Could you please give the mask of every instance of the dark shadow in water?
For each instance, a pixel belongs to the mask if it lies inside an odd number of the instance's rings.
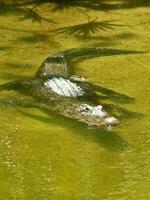
[[[7,62],[4,64],[13,69],[18,69],[16,68],[21,69],[26,69],[24,70],[29,69],[33,67],[33,64],[31,63],[27,63],[23,62],[25,63],[18,62],[14,63],[9,63]],[[4,77],[8,75],[8,76],[11,74],[7,73],[4,73]],[[13,78],[13,73],[12,76]],[[2,75],[3,77],[3,74]]]
[[[111,6],[108,4],[100,2],[94,3],[95,2],[83,1],[84,2],[79,1],[81,2],[77,1],[79,2],[73,5],[69,4],[71,5],[69,6],[66,4],[62,5],[58,4],[56,6],[52,11],[54,12],[59,11],[59,12],[65,10],[63,9],[74,8],[78,8],[76,9],[80,8],[93,9],[93,10],[106,11],[113,10],[114,8],[114,6]]]
[[[26,112],[22,111],[18,111],[25,117],[27,117],[41,122],[50,125],[50,124],[55,125],[67,126],[67,127],[73,134],[77,134],[82,135],[85,139],[90,140],[97,143],[107,149],[111,151],[119,152],[125,150],[130,147],[130,146],[126,140],[125,140],[114,131],[107,131],[106,129],[102,129],[93,127],[89,127],[85,124],[77,121],[73,119],[68,118],[54,112],[48,109],[43,108],[34,101],[29,101],[25,99],[21,100],[23,99],[8,97],[6,98],[1,98],[0,101],[0,107],[19,107],[34,108],[38,108],[48,115],[48,117],[45,117],[40,115],[36,115]]]
[[[79,29],[79,33],[75,34],[76,37],[78,37],[78,40],[83,40],[89,42],[89,41],[93,42],[92,45],[92,46],[99,47],[107,47],[113,44],[113,45],[118,44],[120,40],[126,40],[136,36],[135,34],[127,33],[120,34],[108,36],[93,36],[93,33],[91,32],[88,33],[89,30],[90,32],[90,28],[91,27],[87,28],[87,32],[85,29],[85,34],[83,30],[81,30],[81,34]],[[12,41],[16,43],[17,42],[21,42],[30,43],[28,44],[43,42],[47,42],[56,47],[58,47],[60,43],[55,40],[53,35],[54,31],[50,32],[51,31],[34,31],[25,29],[13,28],[8,27],[0,26],[0,29],[3,30],[14,31],[18,32],[29,33],[27,36],[23,36]],[[66,38],[68,34],[69,33],[65,32],[60,34],[66,35],[65,36]],[[58,30],[58,29],[57,28],[56,33],[60,31],[61,32],[61,29]],[[84,38],[83,35],[86,35]],[[67,27],[68,29],[71,27]],[[74,33],[70,33],[73,35]],[[80,28],[80,25],[79,26]],[[97,33],[97,30],[96,31]]]
[[[35,32],[31,34],[26,36],[23,36],[13,41],[19,43],[25,42],[24,43],[32,44],[30,45],[34,44],[47,43],[49,45],[54,46],[52,47],[57,47],[59,46],[59,42],[57,42],[52,34],[43,32],[44,33],[41,33]]]
[[[32,43],[47,42],[49,40],[49,36],[45,34],[39,34],[41,33],[37,34],[39,33],[27,36],[21,37],[20,37],[18,41],[19,42]]]
[[[48,31],[36,31],[25,29],[14,28],[6,27],[0,25],[0,30],[5,30],[18,32],[27,33],[27,36],[22,36],[16,39],[12,40],[11,39],[12,44],[16,45],[16,41],[18,43],[24,42],[25,43],[32,44],[37,43],[37,44],[41,42],[45,42],[46,44],[46,42],[50,45],[54,47],[58,47],[59,46],[59,42],[55,40],[54,36]],[[12,47],[4,47],[6,46],[2,47],[4,46],[0,47],[0,51],[9,49]]]
[[[89,83],[86,83],[89,89],[89,92],[91,92],[92,90],[93,96],[89,96],[89,98],[91,98],[95,100],[95,104],[97,102],[98,104],[99,100],[111,100],[113,102],[123,104],[133,103],[135,99],[134,98],[124,94],[120,93],[108,88],[103,87]],[[84,83],[83,84],[84,86]]]
[[[108,21],[99,21],[93,20],[82,24],[75,25],[67,27],[64,27],[56,30],[54,30],[58,33],[62,35],[67,35],[65,36],[69,35],[74,36],[80,38],[89,38],[94,34],[95,34],[100,31],[107,31],[111,29],[114,29],[116,27],[122,26],[124,25],[117,24],[116,21],[112,20]]]
[[[33,5],[39,6],[43,4],[51,3],[51,2],[55,3],[56,6],[55,7],[56,11],[59,10],[57,11],[61,10],[74,7],[83,7],[91,9],[101,10],[114,9],[125,8],[132,7],[130,8],[141,6],[150,6],[150,4],[149,0],[118,0],[114,1],[102,0],[71,0],[73,1],[67,0],[23,0],[25,1],[16,0],[15,3],[12,3],[16,6],[27,6],[35,4]],[[5,0],[2,0],[2,2],[5,2]]]
[[[84,37],[85,43],[87,39],[87,42],[89,42],[89,38],[92,43],[92,46],[99,47],[107,47],[117,45],[121,42],[127,40],[134,38],[136,38],[139,36],[136,34],[131,33],[125,32],[127,33],[123,33],[109,36],[92,36],[86,39],[86,37],[85,39]],[[79,38],[82,39],[84,38]]]
[[[27,8],[24,10],[24,15],[20,17],[20,20],[23,21],[28,20],[32,20],[33,22],[37,22],[41,23],[42,19],[42,17],[35,11],[31,9]]]
[[[0,52],[9,50],[11,47],[7,46],[0,46]]]
[[[91,128],[87,127],[84,123],[78,122],[75,120],[67,118],[61,115],[59,115],[55,113],[48,110],[41,110],[47,113],[50,117],[45,117],[38,115],[36,115],[21,111],[22,115],[35,120],[48,124],[53,124],[60,125],[64,127],[67,123],[67,128],[72,132],[70,133],[82,135],[85,139],[90,140],[99,144],[105,148],[111,151],[122,151],[130,147],[129,146],[129,145],[127,141],[126,141],[114,131],[108,132],[107,130],[98,128]]]
[[[11,2],[7,3],[3,0],[0,4],[0,15],[6,15],[15,14],[20,16],[20,20],[32,20],[33,22],[37,22],[41,23],[42,21],[46,21],[52,24],[56,24],[56,22],[50,17],[47,18],[43,17],[39,11],[41,5],[46,3],[49,6],[47,3],[54,3],[55,7],[50,11],[53,12],[59,11],[70,8],[74,8],[78,9],[78,12],[81,13],[87,17],[87,21],[85,23],[81,24],[74,25],[69,27],[64,27],[60,29],[57,29],[57,32],[66,36],[71,35],[72,35],[79,38],[88,38],[92,36],[94,34],[100,31],[104,31],[112,29],[117,26],[123,26],[112,21],[101,21],[91,20],[89,15],[88,14],[87,9],[86,11],[81,8],[92,9],[102,11],[106,11],[118,9],[127,9],[142,6],[150,6],[150,2],[146,0],[124,0],[112,2],[101,0],[97,1],[97,0],[46,0],[27,0],[22,2],[18,1]],[[25,38],[23,39],[29,42],[34,42],[36,41],[32,38]]]
[[[135,33],[131,33],[128,32],[119,34],[113,36],[113,39],[118,39],[116,40],[120,39],[127,40],[128,39],[135,38],[137,35]]]
[[[116,10],[121,8],[122,9],[126,9],[140,7],[146,7],[150,6],[150,4],[149,0],[120,0],[113,2],[115,1],[101,0],[74,0],[70,1],[66,0],[51,0],[52,3],[53,1],[56,5],[54,9],[52,11],[54,12],[59,11],[63,11],[64,9],[75,8],[82,7],[80,8],[85,8],[102,11]]]
[[[112,115],[121,121],[125,120],[134,119],[142,118],[144,115],[141,113],[133,111],[128,110],[116,104],[108,103],[103,103],[103,105],[106,111],[110,113],[110,115]]]
[[[21,12],[24,10],[13,3],[9,4],[2,0],[2,2],[0,2],[0,16],[6,15],[10,15],[10,14],[18,12],[16,13]]]
[[[14,27],[13,28],[9,27],[1,26],[0,24],[0,29],[3,30],[13,31],[27,33],[38,34],[42,33],[40,31],[36,31],[28,29],[22,29]],[[44,30],[44,32],[45,32],[45,31]]]
[[[26,80],[32,78],[27,76],[21,75],[21,73],[17,74],[7,73],[8,72],[4,72],[0,74],[0,78],[6,80],[4,79],[15,80]],[[13,82],[14,82],[16,81],[12,81],[12,82],[9,83],[11,84],[7,84],[11,86],[12,83],[12,88],[12,90],[14,85]],[[1,85],[0,87],[1,89]]]
[[[17,14],[21,15],[20,19],[21,21],[28,20],[32,20],[33,22],[37,22],[41,23],[42,21],[46,21],[53,24],[57,24],[56,23],[54,20],[43,17],[35,10],[33,9],[35,8],[24,7],[20,4],[14,3],[6,3],[5,1],[1,1],[3,2],[0,2],[0,16],[3,15],[8,15],[12,14],[19,15]]]
[[[134,98],[124,94],[114,91],[114,90],[99,86],[91,84],[92,83],[84,83],[84,82],[78,85],[82,86],[80,87],[85,86],[86,88],[86,92],[90,94],[89,96],[85,97],[80,97],[80,101],[85,101],[85,100],[89,102],[91,101],[96,104],[99,104],[101,99],[102,100],[104,105],[104,100],[110,100],[108,101],[114,102],[120,104],[124,104],[133,103],[135,99]],[[9,82],[4,84],[0,85],[0,90],[16,90],[23,94],[25,94],[29,96],[31,96],[33,95],[28,88],[28,86],[26,90],[22,88],[21,83],[24,80],[31,80],[31,77],[16,75],[12,76],[12,74],[6,73],[8,74],[3,74],[2,78],[7,79],[15,79],[16,81]]]
[[[0,3],[0,15],[17,14],[22,15],[19,20],[31,20],[37,22],[46,21],[51,23],[53,24],[57,23],[55,21],[49,18],[42,17],[40,13],[39,15],[38,9],[42,4],[53,3],[55,4],[55,7],[50,11],[52,12],[61,11],[65,9],[72,8],[76,8],[80,12],[86,15],[89,19],[88,13],[80,8],[92,9],[94,10],[105,11],[121,9],[127,9],[137,7],[145,7],[150,6],[150,2],[147,0],[121,0],[113,2],[114,3],[104,0],[71,0],[73,1],[67,0],[27,0],[22,2],[18,0],[19,1],[12,2],[14,1],[8,3],[3,0]],[[108,28],[108,26],[106,27],[104,28]]]
[[[57,24],[56,23],[54,20],[43,17],[37,12],[35,10],[27,8],[25,8],[24,11],[24,15],[20,17],[20,20],[23,21],[28,20],[32,20],[33,22],[37,22],[41,23],[42,21],[46,21],[53,24]]]
[[[122,0],[122,4],[119,6],[122,8],[127,9],[139,7],[149,7],[150,5],[150,1],[148,0]]]
[[[3,0],[0,4],[0,15],[11,14],[11,13],[16,14],[20,16],[20,20],[31,20],[34,22],[40,22],[45,21],[49,22],[53,24],[57,23],[49,17],[49,18],[42,17],[41,14],[38,9],[41,5],[46,3],[49,6],[47,3],[54,3],[55,7],[50,11],[58,11],[62,10],[66,8],[77,8],[79,13],[80,12],[85,15],[86,15],[87,19],[85,23],[75,25],[67,27],[65,27],[55,30],[56,31],[60,34],[65,35],[66,37],[70,35],[77,37],[81,39],[89,38],[95,34],[100,31],[109,31],[110,29],[114,29],[115,27],[124,26],[119,24],[112,20],[108,21],[103,21],[91,20],[87,10],[81,9],[79,8],[85,8],[103,11],[107,11],[115,9],[135,7],[138,6],[149,6],[150,4],[150,3],[145,0],[128,0],[116,1],[113,4],[107,1],[103,0],[71,0],[73,1],[67,0],[27,0],[22,2],[19,1],[11,2],[11,4],[4,1]],[[20,42],[22,39],[22,41],[31,43],[35,43],[39,38],[39,41],[46,41],[41,38],[41,37],[28,36],[26,37],[20,38]],[[101,45],[106,46],[110,44],[109,42],[100,42],[102,43],[96,42],[95,46]]]
[[[6,97],[0,98],[0,107],[8,107],[6,108],[11,107],[18,107],[16,106],[20,107],[33,108],[37,108],[38,104],[37,103],[32,97],[30,98],[22,98],[10,96],[8,96]],[[11,89],[11,88],[12,87],[8,88]],[[0,89],[2,89],[1,87]]]

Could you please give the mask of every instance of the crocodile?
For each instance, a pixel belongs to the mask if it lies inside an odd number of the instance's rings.
[[[105,127],[120,124],[119,120],[114,117],[110,116],[103,108],[103,106],[95,102],[98,97],[98,92],[103,93],[108,92],[109,94],[109,89],[105,89],[96,85],[90,83],[86,81],[83,77],[73,76],[74,73],[70,62],[70,58],[78,58],[80,55],[80,58],[85,59],[88,57],[99,56],[104,56],[126,54],[132,54],[138,52],[133,51],[93,48],[89,48],[87,49],[73,49],[58,53],[47,57],[39,68],[34,77],[24,80],[13,81],[0,86],[0,89],[17,90],[35,98],[36,100],[37,107],[44,109],[50,110],[60,114],[68,118],[74,119],[84,123],[90,126]],[[119,93],[116,92],[110,93],[111,97],[115,99],[120,98]],[[122,99],[128,98],[128,96],[121,94]]]

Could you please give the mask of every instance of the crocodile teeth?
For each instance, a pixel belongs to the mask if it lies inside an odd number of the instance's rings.
[[[74,97],[83,96],[84,94],[84,92],[81,87],[80,87],[75,83],[74,83],[67,79],[61,77],[59,78],[56,77],[52,78],[46,81],[44,84],[45,87],[50,89],[54,92],[62,96],[69,97]]]

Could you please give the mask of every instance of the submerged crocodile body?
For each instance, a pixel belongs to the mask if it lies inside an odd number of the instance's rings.
[[[32,94],[32,96],[38,101],[37,106],[43,109],[46,109],[59,113],[65,117],[75,119],[81,122],[83,122],[91,126],[95,126],[100,127],[109,125],[113,124],[114,125],[118,124],[118,120],[114,118],[109,117],[107,113],[101,108],[103,107],[99,105],[95,105],[93,102],[94,98],[94,93],[90,92],[88,83],[73,82],[79,85],[78,86],[83,89],[85,95],[81,96],[68,96],[60,95],[55,92],[49,88],[48,88],[44,86],[45,80],[43,79],[34,79],[30,80],[26,80],[19,82],[15,82],[13,83],[15,88],[19,90],[21,89],[23,91],[27,94]]]
[[[49,57],[44,61],[34,77],[30,79],[26,80],[16,81],[2,85],[0,89],[13,89],[20,90],[25,93],[35,98],[37,103],[38,107],[56,112],[68,118],[71,118],[87,124],[91,126],[101,127],[111,125],[116,125],[120,122],[115,118],[111,117],[103,110],[102,106],[95,103],[95,99],[97,98],[97,92],[101,92],[99,87],[82,80],[84,79],[73,78],[72,75],[73,74],[72,70],[69,66],[68,62],[68,58],[70,51],[63,53],[59,53],[55,55]],[[81,52],[76,52],[76,56],[83,54],[82,50]],[[117,98],[117,93],[113,93],[114,97]],[[85,53],[91,53],[92,49]]]

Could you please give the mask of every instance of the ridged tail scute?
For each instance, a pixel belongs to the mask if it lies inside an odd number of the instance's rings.
[[[50,56],[47,58],[46,58],[37,72],[35,76],[37,78],[44,78],[44,79],[46,78],[59,76],[64,77],[66,78],[70,76],[70,71],[68,66],[67,61],[63,54],[56,54],[58,55]]]

